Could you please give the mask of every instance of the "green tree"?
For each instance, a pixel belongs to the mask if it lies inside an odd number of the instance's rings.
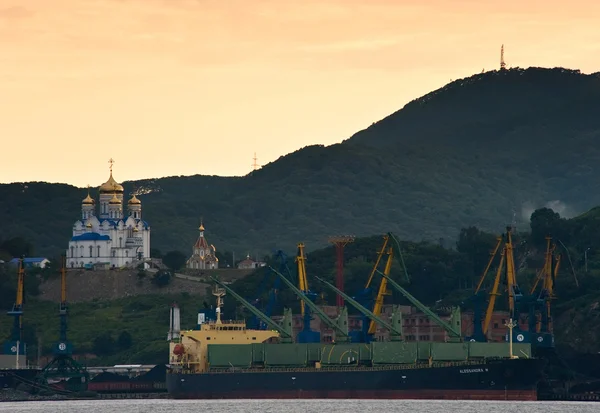
[[[172,270],[176,271],[182,268],[186,264],[187,258],[181,251],[176,250],[174,251],[170,251],[165,254],[162,260],[164,264]]]
[[[171,280],[171,274],[169,271],[159,270],[158,272],[154,274],[152,281],[153,283],[159,287],[161,287],[165,286],[169,284]]]
[[[31,257],[34,251],[33,246],[31,243],[22,237],[14,237],[7,240],[3,241],[0,246],[0,250],[4,250],[12,257],[22,257],[20,256]]]
[[[497,238],[495,235],[487,233],[478,229],[477,227],[472,226],[467,228],[462,228],[460,232],[456,247],[458,252],[465,255],[471,264],[472,276],[477,276],[482,273],[489,260],[490,254],[497,242]]]
[[[96,337],[93,341],[93,345],[92,349],[95,354],[99,356],[102,356],[114,354],[116,348],[116,344],[114,338],[110,332],[103,332],[102,334]]]
[[[532,242],[537,246],[543,246],[545,243],[545,238],[548,236],[559,239],[563,238],[566,234],[565,229],[566,229],[565,220],[560,217],[560,215],[549,208],[541,208],[532,213],[530,222]]]
[[[16,277],[7,270],[11,267],[5,264],[0,266],[0,309],[4,310],[11,308],[15,300],[16,294]]]
[[[130,348],[132,344],[132,337],[129,332],[125,331],[122,331],[119,335],[117,339],[117,345],[120,350],[125,350]]]
[[[233,264],[233,255],[231,251],[224,251],[222,252],[218,250],[215,253],[215,255],[219,261],[219,267],[224,268],[228,267],[227,266],[231,267],[235,266]]]

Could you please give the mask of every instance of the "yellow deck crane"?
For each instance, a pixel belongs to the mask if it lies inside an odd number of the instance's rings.
[[[308,289],[308,283],[306,273],[305,260],[304,243],[297,243],[298,252],[296,258],[298,277],[298,288],[306,294],[309,290]],[[303,300],[301,300],[300,307],[303,318],[305,314],[305,304]]]
[[[301,299],[300,306],[303,322],[303,329],[297,334],[297,343],[316,343],[320,342],[320,332],[312,330],[310,325],[312,318],[310,306]],[[303,243],[297,243],[298,250],[296,258],[298,277],[298,288],[308,299],[313,300],[317,295],[309,290],[305,263],[306,257]]]
[[[556,297],[554,294],[554,284],[560,267],[561,259],[561,255],[556,253],[556,246],[552,241],[552,237],[546,237],[546,249],[544,265],[537,275],[534,283],[530,291],[530,300],[542,307],[541,314],[541,325],[539,325],[539,333],[552,333],[551,303]],[[535,313],[535,306],[532,304],[530,312],[530,330],[534,331],[538,331],[537,315]],[[541,287],[537,297],[535,294],[537,288],[541,281]]]
[[[384,256],[388,255],[385,267],[385,274],[389,275],[390,270],[393,257],[393,252],[391,247],[389,246],[390,236],[387,234],[383,236],[383,242],[381,247],[377,252],[377,257],[363,290],[359,293],[356,299],[359,304],[368,309],[377,317],[379,317],[384,303],[384,295],[391,295],[387,287],[387,279],[382,279],[378,289],[377,297],[373,300],[373,290],[372,286],[375,275]],[[366,315],[362,319],[362,327],[360,331],[351,331],[352,339],[353,342],[371,342],[377,329],[377,323],[372,319]]]
[[[514,251],[512,237],[512,227],[506,227],[506,233],[497,239],[497,243],[493,251],[486,267],[481,277],[475,292],[476,297],[478,295],[488,272],[493,264],[495,258],[500,250],[500,261],[497,269],[492,288],[489,294],[489,299],[483,323],[481,330],[478,329],[479,317],[475,317],[474,335],[471,341],[479,341],[478,338],[485,340],[488,334],[496,302],[497,297],[501,295],[500,288],[501,279],[504,278],[508,300],[509,317],[515,320],[518,315],[518,304],[521,300],[523,296],[516,279],[516,274],[514,258]],[[526,342],[526,336],[520,332],[515,337],[516,341],[521,342]],[[477,337],[480,330],[482,337]]]
[[[372,287],[375,274],[380,272],[378,269],[384,256],[387,256],[383,273],[385,276],[390,276],[392,264],[395,256],[394,245],[398,251],[398,255],[406,274],[406,270],[402,256],[399,243],[392,233],[387,233],[383,238],[382,247],[378,250],[376,259],[371,272],[368,278],[364,288],[357,298],[359,303],[368,309],[372,309],[372,314],[376,317],[380,317],[384,303],[385,296],[391,295],[391,291],[388,288],[388,278],[382,277],[379,285],[377,294],[374,300],[372,298]],[[372,341],[377,329],[377,323],[374,319],[364,316],[362,325],[361,336],[352,339],[357,342],[368,342]],[[389,243],[393,240],[393,244]]]

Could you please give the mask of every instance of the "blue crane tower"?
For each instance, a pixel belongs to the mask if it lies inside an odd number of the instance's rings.
[[[24,296],[24,279],[25,275],[24,266],[24,257],[21,257],[18,262],[18,273],[16,299],[11,310],[7,312],[7,315],[14,317],[13,327],[12,331],[11,338],[4,346],[4,354],[13,355],[16,357],[16,367],[20,369],[21,362],[18,357],[23,356],[22,363],[25,364],[26,348],[26,343],[23,342],[22,331],[23,302]]]
[[[68,309],[66,283],[66,258],[63,254],[62,260],[61,277],[61,301],[59,307],[60,328],[59,333],[59,340],[53,347],[54,358],[46,365],[35,380],[43,386],[47,386],[50,380],[54,381],[59,380],[66,380],[67,391],[83,391],[87,390],[89,379],[89,374],[85,368],[78,363],[72,358],[73,348],[72,344],[67,340],[67,323]]]

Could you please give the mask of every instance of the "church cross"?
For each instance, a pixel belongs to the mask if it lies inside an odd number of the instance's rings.
[[[110,171],[112,174],[112,169],[113,165],[115,162],[111,157],[108,162],[110,165]]]

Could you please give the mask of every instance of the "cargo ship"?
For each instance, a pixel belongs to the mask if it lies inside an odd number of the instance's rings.
[[[178,399],[305,399],[313,398],[368,399],[459,399],[482,400],[537,400],[537,385],[542,367],[541,360],[532,358],[504,358],[468,357],[479,350],[468,343],[401,343],[341,344],[266,344],[259,341],[279,337],[277,332],[245,329],[245,322],[221,322],[217,321],[203,324],[201,330],[181,332],[181,343],[172,344],[172,359],[167,375],[167,388],[171,397]],[[389,360],[377,360],[377,353],[390,354]],[[503,343],[491,343],[499,350],[507,350]],[[520,345],[519,351],[526,350],[527,345]]]
[[[174,398],[215,399],[223,398],[264,399],[325,398],[402,399],[537,400],[538,385],[546,361],[532,356],[532,345],[520,331],[513,338],[513,328],[518,327],[511,317],[507,325],[507,342],[489,342],[462,336],[460,307],[452,307],[449,321],[441,318],[389,276],[393,257],[397,254],[403,262],[400,244],[392,234],[388,233],[367,284],[368,288],[376,272],[382,276],[375,304],[363,304],[323,279],[315,278],[339,297],[336,319],[329,317],[312,301],[306,277],[304,245],[300,242],[296,259],[298,265],[297,286],[286,276],[269,266],[269,271],[277,275],[276,282],[283,282],[299,297],[305,327],[294,338],[291,309],[285,309],[281,322],[276,322],[219,280],[211,277],[217,286],[213,293],[216,298],[215,314],[207,320],[199,315],[197,328],[179,332],[179,315],[171,317],[169,364],[166,377],[168,393]],[[381,307],[389,285],[447,333],[444,342],[408,340],[403,331],[402,315],[399,306],[393,306],[390,320],[381,318]],[[222,321],[221,312],[224,294],[229,294],[263,323],[249,329],[245,321]],[[310,329],[311,312],[336,334],[333,342],[321,342],[319,333]],[[361,331],[349,331],[348,313],[344,301],[364,315]],[[389,332],[390,341],[378,341],[374,335],[376,324]],[[377,267],[384,254],[388,254],[385,269],[382,273]],[[282,259],[282,270],[286,262]]]
[[[541,377],[544,361],[531,357],[531,345],[527,343],[429,342],[408,342],[400,341],[361,343],[342,342],[332,343],[291,343],[285,333],[291,326],[291,310],[286,313],[280,326],[265,318],[272,330],[247,329],[245,321],[221,321],[220,312],[224,290],[217,289],[216,319],[200,323],[199,329],[182,331],[170,343],[170,358],[166,377],[169,396],[178,399],[307,399],[313,398],[366,399],[402,399],[537,400],[537,384]],[[343,308],[337,323],[347,325],[347,313]],[[221,283],[231,293],[236,293]]]

